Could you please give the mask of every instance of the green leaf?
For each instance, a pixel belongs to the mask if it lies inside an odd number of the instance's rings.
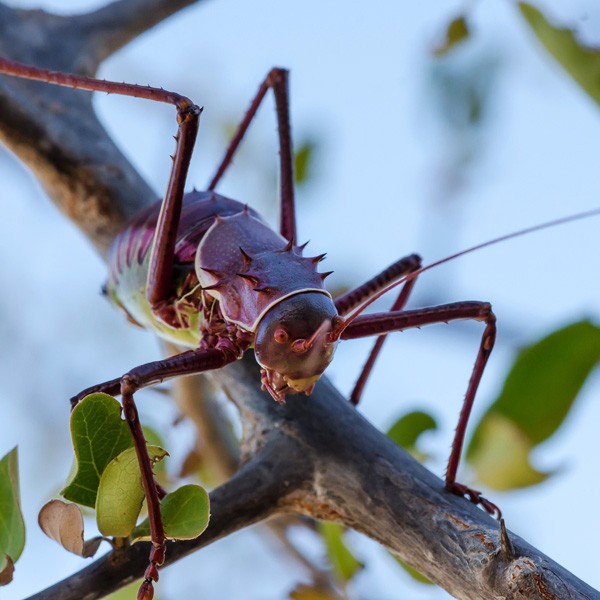
[[[99,483],[96,504],[96,517],[99,530],[104,536],[128,537],[134,529],[141,510],[144,497],[144,490],[142,485],[140,469],[136,453],[134,448],[129,448],[117,456],[106,466]],[[149,457],[153,463],[160,461],[168,454],[165,450],[156,446],[147,446]]]
[[[434,418],[429,414],[422,411],[413,411],[402,416],[391,426],[387,432],[388,437],[416,458],[422,461],[427,458],[425,455],[417,450],[416,445],[417,441],[421,434],[427,431],[437,429],[437,424]]]
[[[107,598],[110,600],[136,600],[137,598],[139,587],[143,580],[138,580],[114,593],[108,595]],[[158,599],[155,595],[155,600],[159,600]]]
[[[18,451],[16,446],[0,460],[0,574],[1,586],[12,581],[12,574],[13,566],[22,553],[25,542],[25,525],[20,506],[18,466]]]
[[[311,175],[314,152],[317,144],[311,140],[307,140],[298,146],[294,158],[294,168],[295,182],[300,185],[308,181]]]
[[[147,445],[158,446],[162,448],[166,445],[162,436],[152,427],[143,424],[142,428],[144,437],[146,441]],[[157,477],[157,480],[163,487],[167,485],[166,463],[161,461],[154,465],[154,471]]]
[[[325,543],[328,557],[334,573],[342,582],[346,583],[360,570],[364,567],[363,563],[357,560],[345,544],[343,537],[345,529],[341,525],[331,522],[319,522],[318,526]]]
[[[69,500],[88,507],[95,507],[98,487],[101,477],[107,465],[122,452],[134,444],[127,424],[121,417],[121,406],[115,398],[106,394],[98,393],[87,396],[76,406],[71,415],[71,433],[77,464],[77,470],[73,478],[60,494]]]
[[[445,55],[458,44],[468,39],[470,33],[469,30],[468,25],[464,16],[459,16],[451,21],[447,27],[444,41],[434,49],[435,56],[440,57]]]
[[[548,438],[556,431],[567,415],[576,397],[591,371],[600,360],[600,328],[585,320],[572,324],[554,332],[519,353],[512,368],[507,377],[500,395],[488,410],[476,428],[467,451],[467,459],[474,467],[481,481],[485,481],[488,485],[505,489],[535,484],[549,476],[530,467],[528,455],[531,449]],[[508,462],[508,453],[515,462],[511,468]]]
[[[414,568],[409,565],[393,553],[389,553],[396,561],[410,576],[414,580],[424,584],[428,584],[433,585],[433,582]]]
[[[181,487],[169,494],[162,500],[160,508],[166,538],[173,540],[184,540],[195,539],[205,530],[208,525],[210,515],[208,494],[201,486],[190,484]],[[149,519],[145,519],[133,532],[133,541],[150,540]]]
[[[566,28],[560,28],[552,25],[538,9],[527,3],[521,2],[519,6],[521,13],[539,40],[549,52],[581,87],[596,103],[600,105],[600,52],[598,48],[588,47],[578,41],[573,30]]]

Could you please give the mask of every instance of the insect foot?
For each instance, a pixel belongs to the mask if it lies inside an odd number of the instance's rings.
[[[499,520],[502,519],[502,513],[498,506],[483,497],[479,491],[470,488],[462,484],[455,482],[446,482],[446,489],[452,493],[462,497],[465,497],[473,503],[479,505],[491,515]]]
[[[165,549],[164,544],[160,546],[153,546],[153,547],[150,553],[150,562],[144,574],[144,580],[138,591],[137,600],[152,600],[154,596],[154,592],[153,581],[157,582],[159,578],[158,567],[164,562],[165,554]]]

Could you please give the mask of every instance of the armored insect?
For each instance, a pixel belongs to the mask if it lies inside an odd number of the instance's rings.
[[[378,339],[350,398],[356,405],[386,333],[465,318],[484,322],[484,330],[457,427],[445,479],[447,490],[463,495],[492,514],[501,514],[497,507],[475,491],[455,481],[466,427],[476,391],[496,337],[495,317],[489,303],[469,301],[410,310],[404,308],[419,273],[455,256],[423,268],[418,255],[405,256],[354,290],[334,299],[323,285],[328,273],[316,270],[324,255],[304,256],[305,245],[297,245],[293,176],[293,152],[289,119],[288,74],[285,69],[272,68],[257,92],[206,192],[183,192],[202,109],[187,98],[161,89],[100,80],[44,70],[0,59],[0,73],[93,91],[102,91],[171,103],[177,109],[178,132],[170,177],[164,199],[135,216],[116,238],[109,255],[109,277],[104,291],[134,322],[189,350],[175,356],[136,367],[122,376],[84,390],[72,399],[73,406],[88,393],[100,391],[122,396],[124,414],[132,432],[148,506],[152,544],[150,560],[138,598],[151,598],[165,552],[165,535],[159,509],[160,501],[133,396],[137,390],[172,377],[221,368],[252,349],[260,366],[262,386],[277,402],[284,403],[287,394],[302,393],[308,395],[331,361],[338,341],[376,335]],[[271,229],[254,209],[214,192],[269,89],[273,90],[277,111],[280,154],[280,224],[277,232]],[[395,285],[401,285],[397,299],[388,313],[362,314],[368,304]]]

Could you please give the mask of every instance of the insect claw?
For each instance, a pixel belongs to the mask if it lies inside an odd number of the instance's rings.
[[[154,596],[154,592],[153,585],[151,580],[144,580],[138,591],[137,596],[137,600],[152,600]]]

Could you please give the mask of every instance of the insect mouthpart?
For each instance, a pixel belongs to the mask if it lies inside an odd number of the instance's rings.
[[[320,374],[310,377],[297,379],[293,379],[269,369],[263,368],[261,371],[261,383],[263,388],[280,404],[285,404],[285,397],[287,393],[303,393],[308,397],[314,389],[315,384],[322,374]]]

